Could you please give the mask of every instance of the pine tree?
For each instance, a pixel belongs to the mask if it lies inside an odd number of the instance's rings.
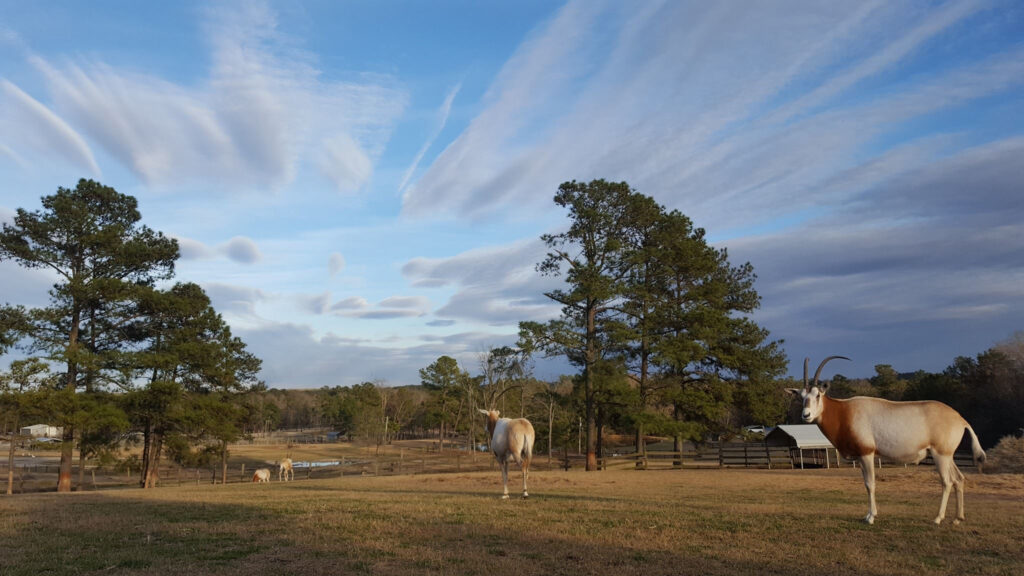
[[[55,194],[41,198],[43,210],[31,212],[19,208],[12,224],[4,224],[0,237],[0,260],[11,259],[26,267],[46,269],[56,273],[58,279],[50,292],[50,306],[29,311],[30,352],[44,353],[46,360],[66,367],[60,390],[68,397],[65,405],[74,406],[73,396],[80,389],[93,390],[124,381],[118,356],[126,344],[123,331],[134,319],[135,302],[157,282],[171,277],[178,254],[177,242],[139,224],[141,218],[135,199],[91,180],[82,179],[74,189],[59,188]],[[75,432],[73,415],[65,413],[58,491],[66,492],[71,490],[71,461]]]

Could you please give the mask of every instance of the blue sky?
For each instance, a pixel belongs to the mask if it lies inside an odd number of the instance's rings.
[[[694,219],[737,262],[753,263],[764,304],[754,318],[785,342],[795,375],[804,356],[848,355],[848,375],[871,375],[874,364],[890,363],[900,370],[941,370],[958,355],[974,355],[1024,328],[1024,201],[1024,9],[1010,1],[709,3],[705,2],[421,2],[29,3],[0,0],[0,221],[86,176],[138,197],[145,224],[178,238],[183,248],[177,279],[201,283],[234,329],[264,361],[263,378],[273,387],[314,387],[380,380],[389,384],[416,383],[418,369],[447,353],[473,372],[486,349],[514,342],[517,321],[549,319],[558,312],[541,294],[558,283],[533,272],[544,251],[538,237],[566,224],[550,199],[563,180],[620,179]],[[42,306],[50,277],[0,262],[0,301]],[[539,362],[540,377],[567,370],[561,363]]]

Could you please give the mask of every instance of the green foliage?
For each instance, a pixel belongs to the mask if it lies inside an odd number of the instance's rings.
[[[877,391],[879,396],[886,399],[894,400],[898,400],[902,398],[906,389],[907,384],[891,366],[886,364],[875,365],[876,375],[871,378],[870,382],[873,388]]]
[[[728,430],[734,406],[742,419],[778,421],[787,408],[776,396],[775,379],[784,371],[786,359],[779,343],[748,317],[761,303],[753,286],[756,277],[750,264],[730,265],[727,251],[709,246],[704,232],[678,211],[669,211],[624,184],[598,180],[585,184],[570,182],[562,185],[554,201],[569,210],[570,230],[542,237],[551,251],[537,267],[542,274],[564,275],[568,287],[546,295],[562,305],[562,317],[547,323],[520,322],[520,347],[563,356],[582,369],[583,405],[590,422],[596,416],[639,430],[676,428],[692,435]],[[604,373],[612,363],[624,367],[615,378]],[[669,413],[676,421],[693,425],[667,425]]]
[[[144,469],[158,462],[165,438],[173,444],[175,454],[185,455],[182,443],[219,444],[222,461],[226,456],[225,444],[240,437],[245,426],[264,414],[245,401],[249,392],[263,388],[257,377],[261,364],[231,332],[198,285],[180,282],[167,290],[159,290],[156,283],[173,278],[178,242],[142,225],[136,199],[84,178],[74,189],[59,188],[55,194],[42,198],[42,211],[17,210],[13,223],[4,225],[0,234],[0,260],[12,259],[24,267],[48,269],[57,275],[47,308],[26,310],[8,307],[0,308],[0,350],[20,340],[27,351],[39,354],[47,366],[64,368],[36,392],[44,417],[65,429],[66,440],[74,437],[83,455],[98,457],[113,448],[130,428],[144,433]],[[62,450],[60,490],[69,489],[70,442]],[[12,364],[12,378],[16,380],[19,366]]]

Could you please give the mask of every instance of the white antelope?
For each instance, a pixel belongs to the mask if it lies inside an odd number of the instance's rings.
[[[255,470],[252,480],[255,484],[256,483],[270,482],[270,470],[266,468],[263,468]]]
[[[523,478],[523,498],[528,498],[527,483],[535,434],[532,424],[524,418],[515,419],[499,418],[500,414],[497,410],[478,410],[487,417],[487,429],[490,436],[490,447],[501,469],[504,489],[502,499],[509,499],[508,482],[508,460],[513,460],[521,467]]]
[[[280,462],[279,467],[279,481],[282,481],[282,475],[285,481],[289,481],[289,473],[290,475],[290,479],[294,481],[294,472],[292,460],[290,458],[286,458]]]
[[[901,463],[918,463],[930,452],[943,487],[941,502],[935,523],[939,524],[944,518],[951,488],[956,488],[957,514],[954,524],[964,520],[963,494],[965,478],[954,462],[954,453],[963,438],[965,430],[970,433],[975,464],[985,461],[985,454],[973,430],[960,414],[947,405],[937,401],[910,401],[898,402],[868,397],[856,397],[844,400],[827,397],[828,384],[818,384],[822,368],[832,359],[849,359],[842,356],[829,356],[819,365],[812,384],[808,382],[808,358],[804,363],[804,389],[786,389],[803,400],[802,419],[809,423],[815,423],[832,444],[847,460],[859,460],[869,499],[869,510],[864,520],[871,525],[876,517],[874,462],[876,455]]]

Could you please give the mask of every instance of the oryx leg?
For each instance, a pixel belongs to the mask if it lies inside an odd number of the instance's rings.
[[[520,454],[514,452],[511,456],[512,458],[520,468],[522,473],[523,489],[523,498],[528,498],[527,485],[527,480],[529,469],[529,463],[526,459],[522,458]]]
[[[869,498],[869,511],[864,520],[867,524],[872,525],[877,514],[875,495],[874,453],[859,457],[864,482]]]
[[[959,472],[955,466],[952,456],[948,455],[940,455],[933,451],[932,456],[942,484],[943,490],[938,514],[934,521],[935,524],[940,524],[945,517],[949,494],[953,486],[956,482],[956,476]],[[960,489],[958,485],[957,493],[958,501],[961,501]]]
[[[956,491],[957,503],[957,516],[954,520],[954,524],[958,524],[965,519],[964,510],[964,498],[965,478],[954,462],[953,467],[955,474],[955,481],[954,486]]]
[[[503,487],[503,492],[502,499],[509,499],[508,482],[508,459],[506,458],[500,461],[500,465],[502,473]]]
[[[523,476],[523,498],[528,498],[529,496],[527,490],[527,482],[529,474],[530,460],[529,458],[525,458],[521,460],[521,465]]]

